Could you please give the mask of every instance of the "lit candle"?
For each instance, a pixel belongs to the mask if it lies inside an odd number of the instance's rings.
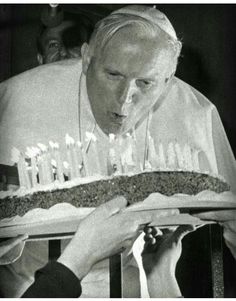
[[[69,171],[68,176],[69,180],[73,179],[74,177],[75,179],[74,164],[73,166],[72,151],[71,146],[73,142],[74,142],[72,137],[70,137],[67,133],[65,137],[67,152],[67,160],[69,165],[68,166],[68,173]]]
[[[140,172],[142,170],[141,167],[141,163],[139,159],[137,144],[137,141],[135,133],[135,128],[134,130],[133,128],[131,136],[130,134],[129,136],[130,142],[132,146],[133,159],[135,166],[134,170],[136,171],[134,172]]]
[[[57,169],[57,165],[56,160],[52,158],[51,161],[51,163],[53,175],[54,180],[57,179],[57,175],[56,171]]]
[[[189,171],[192,171],[193,170],[192,157],[191,149],[189,145],[187,144],[185,144],[184,147],[183,151],[184,155],[185,169]]]
[[[66,139],[67,153],[67,158],[69,165],[70,177],[68,178],[72,179],[76,178],[80,176],[79,164],[77,148],[75,145],[75,142],[73,138],[67,134],[66,133],[65,141]]]
[[[49,141],[49,144],[51,147],[56,164],[56,172],[57,178],[60,183],[63,183],[64,181],[63,166],[59,149],[59,144],[51,141]]]
[[[192,150],[192,156],[193,166],[193,170],[198,172],[200,171],[199,158],[199,150],[193,149]]]
[[[151,136],[149,132],[148,133],[148,153],[147,157],[148,159],[145,165],[145,169],[146,168],[146,164],[148,169],[158,169],[159,167],[159,160],[154,143],[154,139]],[[149,161],[149,165],[148,163]]]
[[[31,175],[32,183],[33,187],[35,187],[39,184],[38,183],[37,177],[38,171],[36,160],[37,152],[36,154],[33,147],[27,147],[26,155],[30,158],[31,164]]]
[[[126,138],[123,142],[124,146],[123,151],[121,155],[121,159],[123,170],[124,173],[133,172],[135,168],[135,163],[133,159],[133,149],[130,137],[130,133],[126,134]]]
[[[80,141],[77,141],[77,145],[79,154],[79,156],[81,159],[81,164],[79,164],[83,166],[81,166],[81,170],[82,176],[84,176],[85,177],[89,175],[89,169],[87,160],[87,156],[82,144]]]
[[[49,152],[48,153],[48,148],[43,144],[41,143],[39,143],[37,144],[41,151],[41,160],[43,176],[43,180],[44,184],[49,184],[53,182],[53,175],[51,163],[51,156]]]
[[[69,165],[67,161],[63,161],[63,165],[64,171],[65,176],[69,178]]]
[[[25,159],[21,153],[18,149],[14,147],[12,150],[11,155],[11,160],[15,163],[17,164],[17,168],[19,177],[20,187],[24,187],[28,189],[32,188],[31,187],[31,184],[27,168],[26,164]]]
[[[167,167],[173,170],[177,169],[176,168],[176,156],[174,148],[173,142],[171,142],[168,144],[167,153]]]
[[[91,152],[93,156],[95,158],[96,170],[95,168],[96,172],[94,173],[98,174],[102,174],[101,169],[100,163],[98,150],[97,143],[97,139],[95,135],[91,132],[85,132],[86,136],[85,141],[87,141],[89,144],[89,148],[87,149],[91,149]]]
[[[45,174],[45,170],[43,162],[43,160],[42,155],[40,150],[40,153],[37,158],[38,166],[39,184],[40,183],[41,185],[45,185],[46,183]]]
[[[160,168],[161,170],[165,170],[166,168],[166,161],[164,151],[163,144],[160,142],[158,146],[159,153],[158,151],[159,162]]]
[[[184,169],[184,157],[183,152],[180,147],[179,143],[176,142],[174,146],[177,159],[177,161],[179,169]]]
[[[109,133],[109,145],[108,158],[107,163],[108,175],[121,174],[121,172],[122,174],[121,163],[117,154],[119,154],[117,140],[115,135],[111,133],[110,135]]]

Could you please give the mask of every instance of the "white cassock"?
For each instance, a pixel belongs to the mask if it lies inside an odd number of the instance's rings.
[[[24,153],[27,146],[35,146],[39,142],[47,145],[50,140],[60,143],[66,159],[65,137],[67,133],[76,140],[85,143],[85,131],[94,132],[98,140],[98,152],[94,155],[91,147],[88,152],[90,172],[96,172],[93,167],[97,166],[95,161],[99,160],[102,174],[106,175],[107,171],[106,160],[104,154],[108,152],[109,146],[109,139],[96,124],[88,99],[86,87],[86,79],[82,72],[81,60],[67,60],[60,62],[41,66],[25,72],[0,84],[0,164],[12,165],[11,158],[11,150],[14,146]],[[147,122],[150,135],[153,137],[156,150],[161,144],[165,155],[167,153],[170,143],[177,144],[183,150],[185,145],[190,146],[192,151],[199,153],[199,163],[200,171],[220,175],[231,185],[231,191],[236,192],[235,180],[236,176],[236,169],[235,160],[219,116],[215,106],[199,92],[192,87],[175,77],[174,76],[166,92],[161,96],[163,100],[159,107],[153,107],[152,113],[145,116],[140,116],[140,121],[134,125],[137,142],[138,155],[140,159],[144,158],[144,153],[147,130]],[[16,297],[21,295],[34,279],[29,275],[35,269],[42,266],[46,260],[46,252],[41,256],[35,256],[38,264],[27,264],[33,267],[26,277],[19,275],[21,270],[27,275],[26,267],[23,268],[22,262],[30,262],[30,251],[24,251],[22,258],[10,267],[1,267],[0,272],[0,284],[6,297]],[[90,273],[84,280],[83,288],[84,296],[95,297],[103,297],[108,296],[108,274],[101,273],[96,269],[94,278]],[[94,289],[89,288],[90,279]],[[12,271],[16,265],[15,276]],[[195,170],[190,165],[189,169]],[[29,255],[24,258],[24,253]],[[95,286],[100,289],[95,290]],[[31,242],[28,247],[32,246]]]

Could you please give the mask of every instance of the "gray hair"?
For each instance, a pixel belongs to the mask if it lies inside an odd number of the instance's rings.
[[[182,43],[177,39],[175,39],[157,25],[139,16],[118,13],[116,14],[112,14],[97,23],[94,30],[89,42],[89,54],[94,57],[97,52],[101,53],[105,48],[107,44],[115,34],[119,31],[124,28],[135,26],[140,26],[140,33],[149,34],[150,37],[157,38],[165,42],[165,49],[168,51],[172,51],[174,56],[173,59],[173,67],[170,74],[175,73],[177,65],[179,56],[181,51]]]

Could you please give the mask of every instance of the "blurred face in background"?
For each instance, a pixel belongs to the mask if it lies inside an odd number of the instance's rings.
[[[39,64],[45,64],[63,60],[71,58],[77,58],[81,56],[80,47],[81,43],[79,29],[76,25],[74,21],[64,21],[58,26],[45,29],[41,35],[39,41],[40,46],[40,50],[38,54],[38,60]]]

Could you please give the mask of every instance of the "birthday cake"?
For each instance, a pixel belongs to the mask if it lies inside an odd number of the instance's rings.
[[[117,161],[117,153],[122,154],[114,143],[116,139],[111,135],[110,140],[112,146],[108,155],[109,162],[108,167],[110,175],[106,176],[96,175],[89,175],[86,159],[86,151],[80,143],[75,143],[73,139],[67,135],[66,137],[68,162],[63,162],[60,157],[59,146],[51,141],[49,143],[50,149],[44,145],[38,143],[38,147],[27,148],[26,154],[20,153],[17,149],[13,149],[12,154],[12,160],[16,163],[18,170],[20,189],[14,192],[9,191],[0,193],[0,219],[16,216],[23,216],[29,211],[36,208],[48,209],[57,204],[64,203],[68,203],[76,207],[95,207],[117,196],[121,195],[125,197],[130,204],[142,201],[148,197],[151,193],[156,192],[169,196],[180,193],[190,195],[195,195],[202,191],[209,190],[218,193],[230,190],[229,186],[223,179],[218,176],[200,172],[198,159],[191,149],[185,146],[181,152],[178,145],[169,144],[167,158],[164,158],[163,147],[159,145],[159,152],[155,151],[153,143],[149,143],[149,157],[146,161],[143,169],[135,162],[134,153],[130,148],[126,149],[126,154],[122,156]],[[94,144],[96,140],[90,132],[90,137]],[[175,170],[172,170],[173,164],[175,164]],[[128,143],[131,148],[133,143]],[[126,138],[130,140],[130,135]],[[193,170],[189,171],[190,166]]]

